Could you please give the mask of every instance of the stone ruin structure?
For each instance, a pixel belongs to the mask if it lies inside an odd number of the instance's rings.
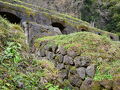
[[[35,6],[30,5],[26,3],[18,2],[13,0],[13,1],[10,0],[9,3],[0,1],[0,15],[5,18],[6,18],[12,23],[21,24],[27,37],[27,42],[32,46],[34,39],[39,37],[53,35],[65,34],[69,34],[71,33],[84,31],[89,32],[95,33],[99,35],[105,35],[112,39],[113,40],[118,41],[119,39],[120,38],[116,35],[112,33],[106,32],[90,26],[90,24],[81,20],[75,18],[67,15],[58,13],[54,11],[52,11]]]
[[[90,26],[90,24],[81,20],[75,18],[67,15],[65,14],[61,14],[54,11],[52,11],[24,3],[15,1],[14,0],[9,2],[4,2],[0,1],[0,15],[5,18],[6,18],[12,23],[20,24],[23,28],[26,36],[27,37],[27,41],[25,42],[29,43],[29,45],[31,48],[33,44],[35,39],[38,38],[45,36],[51,36],[55,35],[68,34],[76,32],[88,32],[95,33],[99,35],[105,35],[109,37],[111,39],[117,41],[119,40],[119,37],[116,35],[112,33],[100,30],[96,28]],[[60,75],[63,80],[69,80],[71,87],[75,87],[75,90],[85,90],[93,90],[92,88],[95,86],[99,88],[104,87],[104,89],[108,90],[112,90],[112,86],[108,86],[109,82],[110,84],[112,83],[116,85],[118,84],[117,81],[106,81],[106,83],[103,82],[99,83],[92,82],[92,79],[91,79],[94,75],[96,66],[92,64],[91,65],[91,60],[87,57],[82,57],[78,55],[73,51],[66,51],[61,47],[57,46],[49,47],[45,47],[43,42],[41,45],[42,49],[39,49],[35,51],[36,56],[39,58],[45,58],[53,61],[58,69],[62,71],[61,72]],[[87,77],[89,78],[85,79],[87,75]],[[98,89],[93,89],[96,90],[100,90]],[[118,89],[113,89],[116,90]],[[86,86],[87,84],[87,88]]]

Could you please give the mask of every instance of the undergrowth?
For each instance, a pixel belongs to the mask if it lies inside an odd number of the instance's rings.
[[[47,40],[47,45],[51,46],[55,44],[59,46],[63,46],[66,50],[73,50],[77,52],[82,56],[88,56],[92,58],[94,60],[96,60],[98,58],[102,58],[104,61],[104,59],[113,60],[120,59],[119,52],[120,54],[120,44],[119,42],[115,42],[111,40],[105,36],[102,36],[98,35],[88,32],[76,32],[78,33],[74,33],[67,35],[50,36],[37,39],[34,45],[35,45],[36,48],[39,48],[39,43],[42,42],[46,42]]]
[[[94,80],[98,80],[100,81],[106,79],[113,79],[115,77],[119,76],[120,70],[120,65],[119,67],[120,61],[120,43],[116,41],[113,41],[106,37],[107,36],[102,36],[98,35],[88,32],[76,32],[78,33],[74,33],[67,35],[51,36],[50,36],[37,39],[34,45],[35,45],[36,48],[40,48],[40,43],[46,43],[46,45],[51,47],[55,45],[61,46],[65,48],[65,50],[70,51],[68,50],[73,50],[79,54],[81,56],[86,56],[90,57],[93,63],[97,65],[97,68],[96,73],[94,79]]]
[[[31,60],[33,59],[32,57],[30,61],[30,58],[23,58],[20,52],[21,48],[20,44],[18,43],[13,42],[9,42],[7,46],[4,49],[1,56],[0,57],[0,89],[3,90],[13,90],[17,89],[24,90],[22,89],[31,90],[38,90],[36,89],[44,90],[46,88],[51,88],[53,86],[49,87],[46,87],[46,84],[50,82],[47,81],[56,82],[51,80],[55,80],[53,78],[53,76],[56,80],[57,76],[57,71],[52,63],[52,62],[44,60]],[[54,85],[53,85],[55,89],[52,90],[58,90],[60,89],[56,89]],[[48,89],[50,90],[52,89]]]
[[[0,90],[70,90],[68,89],[60,89],[59,84],[60,86],[58,75],[59,72],[55,67],[53,63],[47,60],[38,60],[31,54],[29,54],[29,49],[27,43],[25,43],[25,40],[26,38],[22,29],[19,25],[15,24],[12,24],[8,21],[7,20],[0,17]]]
[[[111,80],[117,77],[118,75],[119,77],[120,69],[120,65],[119,67],[120,63],[120,60],[108,61],[110,62],[106,61],[101,61],[97,60],[99,61],[95,62],[97,64],[97,68],[96,73],[94,79],[95,80],[100,81],[106,79]]]

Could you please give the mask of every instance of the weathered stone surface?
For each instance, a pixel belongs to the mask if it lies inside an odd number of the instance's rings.
[[[74,63],[73,62],[73,58],[67,55],[65,56],[64,57],[63,63],[66,64],[73,65]]]
[[[58,28],[50,26],[45,25],[41,25],[34,22],[33,24],[33,22],[29,22],[28,27],[29,25],[28,29],[29,27],[29,32],[30,34],[28,38],[29,38],[29,42],[30,44],[32,40],[33,41],[37,38],[43,37],[46,36],[53,36],[62,34],[60,30]],[[57,29],[57,30],[56,31],[56,29]]]
[[[47,57],[37,57],[38,60],[47,60]]]
[[[65,68],[64,64],[58,64],[57,66],[57,70],[58,68],[60,70]]]
[[[58,51],[59,52],[63,55],[66,55],[67,53],[67,51],[63,48],[65,47],[59,46]]]
[[[67,56],[68,55],[74,58],[75,56],[76,58],[77,54],[76,52],[72,50],[68,50],[67,52]]]
[[[85,77],[85,68],[83,67],[81,67],[77,69],[77,72],[80,78],[84,79]]]
[[[46,57],[50,60],[54,59],[55,55],[54,53],[47,51],[46,53]]]
[[[52,46],[50,46],[46,45],[45,47],[44,45],[45,50],[52,52]]]
[[[80,60],[82,58],[79,56],[75,58],[74,61],[76,67],[78,67],[82,66],[82,64]]]
[[[82,83],[82,82],[81,78],[77,75],[71,75],[73,76],[69,76],[69,80],[72,86],[76,87],[80,87]]]
[[[86,74],[90,77],[94,77],[95,73],[95,65],[92,65],[88,66],[86,70]]]
[[[100,85],[106,89],[109,90],[111,90],[113,85],[113,81],[111,80],[104,80],[100,82]]]
[[[61,29],[60,31],[59,27],[52,27],[51,28],[52,31],[52,28],[54,28],[53,31],[58,35],[62,34]]]
[[[82,63],[81,67],[82,66],[86,67],[89,66],[89,61],[84,60],[80,62]]]
[[[60,78],[65,79],[69,78],[68,77],[68,70],[64,70],[66,69],[62,70],[61,71],[59,74]]]
[[[46,56],[45,51],[44,49],[40,49],[37,55],[40,57],[45,57]]]
[[[38,50],[37,49],[35,53],[37,57],[40,57],[40,51]]]
[[[60,54],[56,54],[55,59],[57,62],[62,63],[64,58],[64,56]]]
[[[56,53],[56,51],[58,48],[58,46],[57,45],[53,45],[52,48],[52,52]]]
[[[84,67],[89,66],[91,60],[87,57],[83,57],[83,55],[80,59],[82,64],[81,66],[86,66]]]
[[[80,90],[91,90],[91,88],[90,88],[93,80],[90,78],[86,78],[82,84],[80,88]]]
[[[81,66],[86,67],[90,64],[91,60],[87,57],[83,56],[77,56],[79,57],[75,57],[74,62],[76,67],[80,67]]]

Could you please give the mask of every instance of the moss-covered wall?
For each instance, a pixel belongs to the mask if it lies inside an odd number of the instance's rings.
[[[119,42],[115,42],[111,40],[104,36],[100,36],[92,33],[86,32],[78,32],[80,33],[75,33],[67,35],[50,36],[37,39],[34,45],[35,47],[35,52],[36,58],[41,59],[48,60],[54,63],[55,67],[59,70],[59,77],[63,80],[59,81],[65,86],[67,86],[73,88],[73,90],[104,90],[102,89],[108,90],[112,89],[113,90],[117,90],[119,87],[119,83],[117,86],[116,82],[119,81],[119,69],[120,57],[119,55],[120,51],[120,47],[119,49],[120,44]]]
[[[21,1],[15,0],[13,1],[15,2],[11,1],[7,2],[3,1],[0,1],[0,9],[1,13],[3,11],[12,13],[21,18],[22,23],[23,21],[28,22],[34,22],[38,24],[46,25],[51,26],[52,23],[56,22],[61,24],[66,28],[64,29],[67,33],[68,34],[74,32],[78,32],[82,31],[91,32],[101,35],[103,35],[107,36],[113,40],[119,40],[119,37],[116,35],[115,34],[104,31],[101,30],[90,26],[90,24],[81,20],[68,15],[59,13],[54,11],[43,8],[38,7]]]

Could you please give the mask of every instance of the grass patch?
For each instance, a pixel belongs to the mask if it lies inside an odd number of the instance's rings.
[[[36,48],[41,48],[39,47],[40,43],[42,43],[47,42],[46,46],[51,46],[55,45],[62,46],[67,50],[73,50],[79,54],[81,56],[86,56],[90,57],[93,63],[96,64],[97,64],[97,70],[95,75],[94,80],[96,80],[100,81],[106,79],[110,79],[110,80],[114,78],[115,77],[120,76],[118,75],[120,72],[120,42],[110,40],[110,39],[105,36],[102,36],[98,35],[88,32],[76,32],[78,33],[74,33],[67,35],[51,36],[49,36],[37,39],[35,43]]]
[[[80,55],[85,56],[90,56],[91,58],[96,60],[96,59],[101,57],[103,59],[107,59],[111,60],[120,59],[119,52],[120,54],[120,43],[118,42],[114,42],[105,36],[101,36],[88,32],[76,32],[78,33],[74,33],[67,35],[51,36],[50,36],[42,38],[37,39],[34,46],[39,47],[39,43],[42,42],[46,42],[47,40],[47,44],[48,46],[51,45],[55,44],[59,46],[64,46],[65,49],[69,50],[71,49],[77,51],[75,52],[80,52]]]
[[[98,64],[96,73],[94,79],[95,80],[100,81],[106,79],[110,80],[119,76],[120,70],[120,60],[116,60],[112,61],[108,61],[110,62],[104,61],[95,62]]]
[[[1,46],[0,44],[1,47],[0,48],[4,46],[6,46],[6,45],[8,41],[13,42],[17,42],[22,44],[24,49],[27,48],[25,42],[24,44],[25,40],[25,37],[23,29],[18,25],[16,24],[12,24],[8,21],[7,20],[2,18],[1,16],[0,19],[0,38]]]

